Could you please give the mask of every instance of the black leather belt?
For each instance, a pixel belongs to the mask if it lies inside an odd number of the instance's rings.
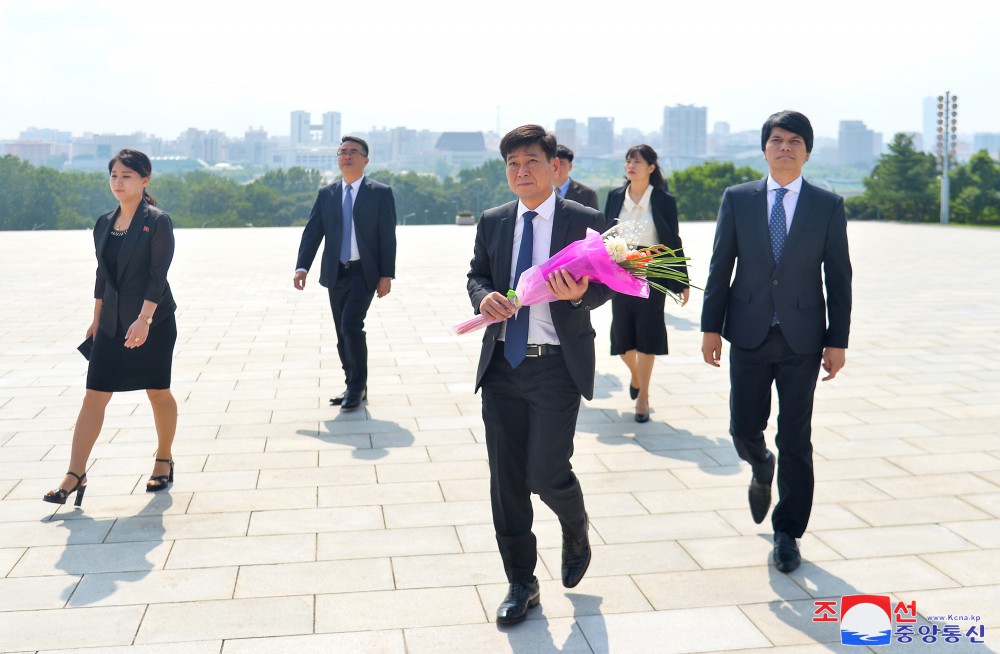
[[[361,260],[352,260],[345,263],[340,263],[339,265],[341,270],[346,270],[361,264]]]
[[[561,345],[543,344],[528,344],[526,347],[526,358],[535,358],[557,354],[561,354]]]

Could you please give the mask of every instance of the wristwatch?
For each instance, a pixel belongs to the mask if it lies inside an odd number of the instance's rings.
[[[576,300],[571,300],[571,306],[575,308],[581,306],[583,302],[583,298]]]
[[[138,317],[138,319],[144,321],[147,325],[151,325],[153,320],[151,316],[148,316],[141,314]]]

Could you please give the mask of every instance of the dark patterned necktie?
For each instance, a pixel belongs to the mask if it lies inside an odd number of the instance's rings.
[[[787,236],[786,215],[783,203],[783,199],[788,190],[784,188],[780,188],[776,190],[775,201],[771,211],[769,222],[769,228],[772,250],[776,268],[780,260]],[[779,320],[775,309],[772,315],[771,326],[778,324]]]
[[[783,203],[783,199],[788,190],[784,188],[780,188],[776,190],[775,201],[770,215],[769,226],[772,250],[776,266],[780,260],[787,234],[786,217],[786,213]]]
[[[527,342],[530,307],[524,305],[518,312],[516,318],[508,318],[506,327],[504,355],[513,368],[518,367],[525,357]],[[514,282],[515,289],[521,274],[532,265],[533,237],[532,219],[538,215],[533,211],[526,211],[523,216],[523,227],[515,271]]]

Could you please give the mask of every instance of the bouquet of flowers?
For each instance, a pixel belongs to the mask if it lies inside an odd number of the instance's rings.
[[[564,269],[576,280],[588,275],[592,282],[603,284],[620,293],[645,298],[649,297],[650,287],[679,302],[678,296],[662,285],[649,280],[650,277],[675,280],[690,285],[683,266],[689,258],[678,256],[676,251],[661,245],[640,249],[636,248],[629,223],[622,223],[602,234],[587,228],[585,238],[570,244],[541,264],[529,268],[522,273],[514,290],[508,291],[507,297],[517,307],[546,303],[557,299],[546,288],[547,277],[556,270]],[[458,334],[468,333],[500,321],[480,314],[455,326],[454,331]]]

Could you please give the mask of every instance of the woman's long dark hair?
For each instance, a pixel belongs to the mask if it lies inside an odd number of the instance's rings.
[[[124,166],[132,170],[144,178],[151,177],[152,169],[151,161],[147,155],[137,150],[125,148],[119,151],[108,163],[108,170],[110,174],[115,163],[119,162]],[[144,188],[143,193],[143,197],[151,206],[156,206],[156,200]]]
[[[650,146],[645,144],[640,144],[632,147],[627,150],[625,157],[626,160],[637,155],[643,159],[646,163],[654,166],[654,170],[650,173],[650,184],[655,188],[659,190],[664,190],[666,183],[662,170],[657,162],[658,156],[654,149]]]

